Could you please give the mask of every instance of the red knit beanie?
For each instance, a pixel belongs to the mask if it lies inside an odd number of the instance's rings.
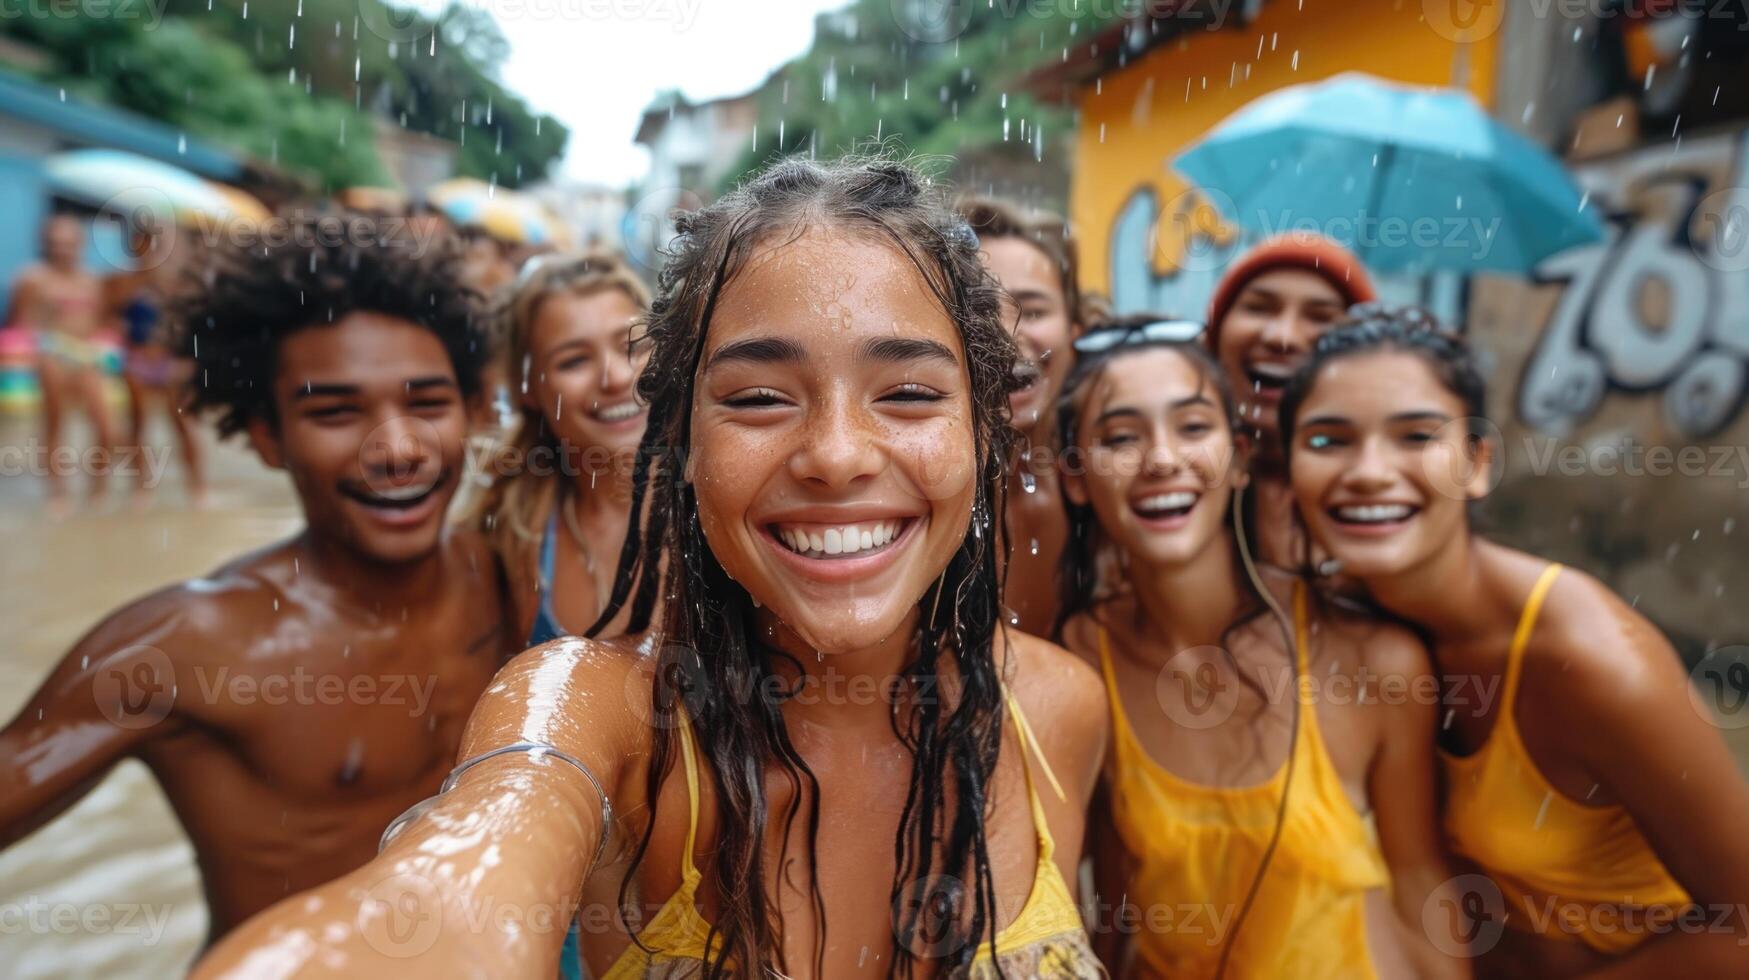
[[[1246,285],[1258,276],[1283,268],[1303,269],[1321,275],[1343,296],[1345,307],[1374,300],[1376,293],[1365,267],[1355,255],[1334,240],[1313,232],[1289,232],[1259,243],[1230,265],[1213,292],[1207,315],[1207,335],[1211,351],[1218,351],[1218,338],[1222,322]]]

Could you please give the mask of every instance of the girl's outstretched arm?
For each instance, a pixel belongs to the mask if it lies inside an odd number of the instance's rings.
[[[636,804],[617,789],[645,741],[638,697],[650,693],[647,671],[625,644],[566,638],[522,653],[501,671],[476,707],[460,750],[463,761],[521,742],[550,746],[584,768],[537,751],[509,751],[469,767],[450,789],[404,826],[374,861],[335,881],[279,902],[230,934],[199,963],[194,978],[241,977],[553,977],[574,905],[604,836],[603,803],[591,775],[610,796],[614,812],[625,813]]]

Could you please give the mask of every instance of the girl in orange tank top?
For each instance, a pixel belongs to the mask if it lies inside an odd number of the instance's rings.
[[[1099,935],[1101,953],[1118,977],[1212,978],[1462,976],[1467,969],[1421,937],[1423,914],[1447,915],[1438,890],[1449,877],[1434,823],[1433,700],[1383,702],[1368,681],[1431,682],[1424,648],[1404,629],[1312,609],[1307,593],[1261,596],[1247,578],[1229,518],[1234,491],[1246,483],[1226,379],[1201,348],[1185,341],[1199,325],[1137,317],[1085,334],[1059,419],[1072,538],[1063,564],[1066,645],[1102,669],[1112,707],[1113,735],[1103,785],[1106,850],[1095,858],[1101,901],[1123,905]],[[1292,627],[1281,630],[1269,605],[1290,603]]]
[[[1452,849],[1476,870],[1457,881],[1467,920],[1459,934],[1443,938],[1479,955],[1489,976],[1741,976],[1749,974],[1749,848],[1739,827],[1749,794],[1707,708],[1692,696],[1680,659],[1656,629],[1596,580],[1472,535],[1464,506],[1487,493],[1493,451],[1482,433],[1483,383],[1460,339],[1438,331],[1422,313],[1372,308],[1323,339],[1284,397],[1281,417],[1299,511],[1316,541],[1385,609],[1428,635],[1447,695],[1441,718],[1446,797],[1442,821]]]

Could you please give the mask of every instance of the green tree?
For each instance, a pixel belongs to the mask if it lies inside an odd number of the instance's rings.
[[[1095,15],[1092,4],[1053,5],[1042,13],[1035,5],[1003,0],[970,4],[969,20],[952,40],[929,41],[912,25],[901,25],[906,0],[858,0],[842,11],[821,16],[811,50],[777,70],[759,89],[759,144],[748,148],[719,191],[777,155],[798,152],[834,154],[875,142],[941,159],[950,178],[968,190],[987,190],[1029,197],[1043,206],[1061,208],[1066,195],[1069,142],[1074,122],[1071,111],[1039,102],[1020,88],[1023,75],[1111,22]]]
[[[372,117],[457,142],[458,172],[513,186],[540,179],[562,154],[568,133],[553,119],[535,114],[497,79],[508,47],[489,15],[454,4],[435,20],[409,14],[377,0],[308,0],[274,3],[257,0],[168,0],[162,24],[131,18],[19,18],[0,20],[0,31],[27,40],[52,56],[44,79],[90,98],[119,105],[310,175],[325,188],[387,182],[387,175],[374,155]]]

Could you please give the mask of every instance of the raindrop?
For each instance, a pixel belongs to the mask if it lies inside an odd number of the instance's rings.
[[[1023,470],[1019,474],[1019,478],[1023,491],[1029,494],[1037,492],[1037,482],[1035,476],[1030,472]]]
[[[1032,538],[1030,544],[1030,553],[1035,556],[1039,554],[1039,544],[1036,538]]]

